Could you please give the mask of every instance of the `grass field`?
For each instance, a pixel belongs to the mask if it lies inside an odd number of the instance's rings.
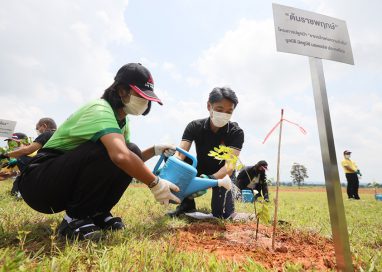
[[[180,251],[169,242],[177,228],[190,224],[184,219],[171,219],[163,216],[169,208],[156,204],[149,190],[141,186],[131,186],[113,211],[114,215],[122,217],[126,225],[126,230],[115,233],[106,233],[100,242],[81,241],[67,242],[56,237],[54,230],[61,221],[63,214],[46,215],[35,212],[22,201],[16,201],[9,194],[11,180],[0,182],[0,268],[4,271],[267,271],[253,260],[248,260],[240,263],[220,259],[215,255],[201,251],[185,252]],[[362,201],[349,201],[344,197],[351,248],[358,271],[382,271],[382,201],[375,201],[371,191],[364,190],[360,193]],[[325,190],[305,188],[298,190],[281,189],[280,200],[279,219],[289,222],[292,228],[318,232],[323,236],[330,237],[331,231]],[[197,199],[198,208],[209,211],[210,193]],[[236,207],[238,212],[253,212],[253,205],[245,203],[237,203]],[[299,271],[299,265],[285,264],[284,271]],[[218,224],[233,224],[222,221]],[[271,186],[271,199],[274,194]]]

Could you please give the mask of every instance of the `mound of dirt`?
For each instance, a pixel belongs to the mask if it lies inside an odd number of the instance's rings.
[[[177,230],[173,243],[179,250],[186,251],[196,251],[200,250],[215,254],[219,258],[234,261],[238,263],[244,262],[249,258],[269,269],[275,269],[281,271],[284,264],[288,261],[295,264],[301,264],[304,270],[317,270],[322,271],[336,269],[334,247],[332,241],[324,238],[315,233],[309,233],[288,229],[278,229],[276,234],[274,251],[272,248],[272,227],[260,225],[257,240],[255,236],[256,232],[256,223],[252,222],[228,224],[225,225],[207,222],[197,222],[185,227]]]

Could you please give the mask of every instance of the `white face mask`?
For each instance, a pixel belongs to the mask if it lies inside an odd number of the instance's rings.
[[[146,110],[148,106],[148,100],[147,100],[143,98],[131,95],[130,96],[130,101],[127,103],[124,102],[122,98],[122,101],[124,105],[125,105],[123,109],[126,114],[136,115],[140,115],[144,113]]]
[[[344,155],[345,159],[350,159],[350,155],[345,155],[345,157]]]
[[[224,126],[229,122],[232,115],[233,114],[229,114],[215,111],[211,110],[210,113],[210,117],[212,122],[214,126],[219,127],[219,128]]]

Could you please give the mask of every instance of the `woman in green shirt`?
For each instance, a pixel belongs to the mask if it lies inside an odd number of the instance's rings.
[[[127,188],[133,177],[148,185],[156,200],[162,203],[167,203],[171,200],[181,202],[171,191],[179,191],[178,187],[168,181],[155,176],[143,162],[156,155],[173,153],[175,148],[171,145],[156,145],[142,151],[134,144],[130,142],[127,115],[145,115],[149,113],[152,102],[162,103],[154,92],[154,84],[150,71],[139,63],[130,63],[120,68],[116,75],[114,83],[106,90],[101,98],[90,102],[71,115],[60,127],[34,158],[22,174],[19,180],[19,186],[21,194],[26,203],[34,209],[43,213],[54,213],[67,211],[58,229],[59,234],[67,237],[80,239],[98,237],[101,229],[114,230],[122,229],[124,225],[121,218],[112,216],[110,210],[119,200]]]

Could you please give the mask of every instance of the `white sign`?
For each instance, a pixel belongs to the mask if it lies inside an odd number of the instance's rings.
[[[277,51],[297,54],[337,61],[350,64],[354,64],[353,56],[347,27],[345,21],[323,15],[273,3],[273,11]]]
[[[0,119],[0,137],[3,137],[10,138],[14,132],[15,127],[16,125],[16,121],[13,121]]]

